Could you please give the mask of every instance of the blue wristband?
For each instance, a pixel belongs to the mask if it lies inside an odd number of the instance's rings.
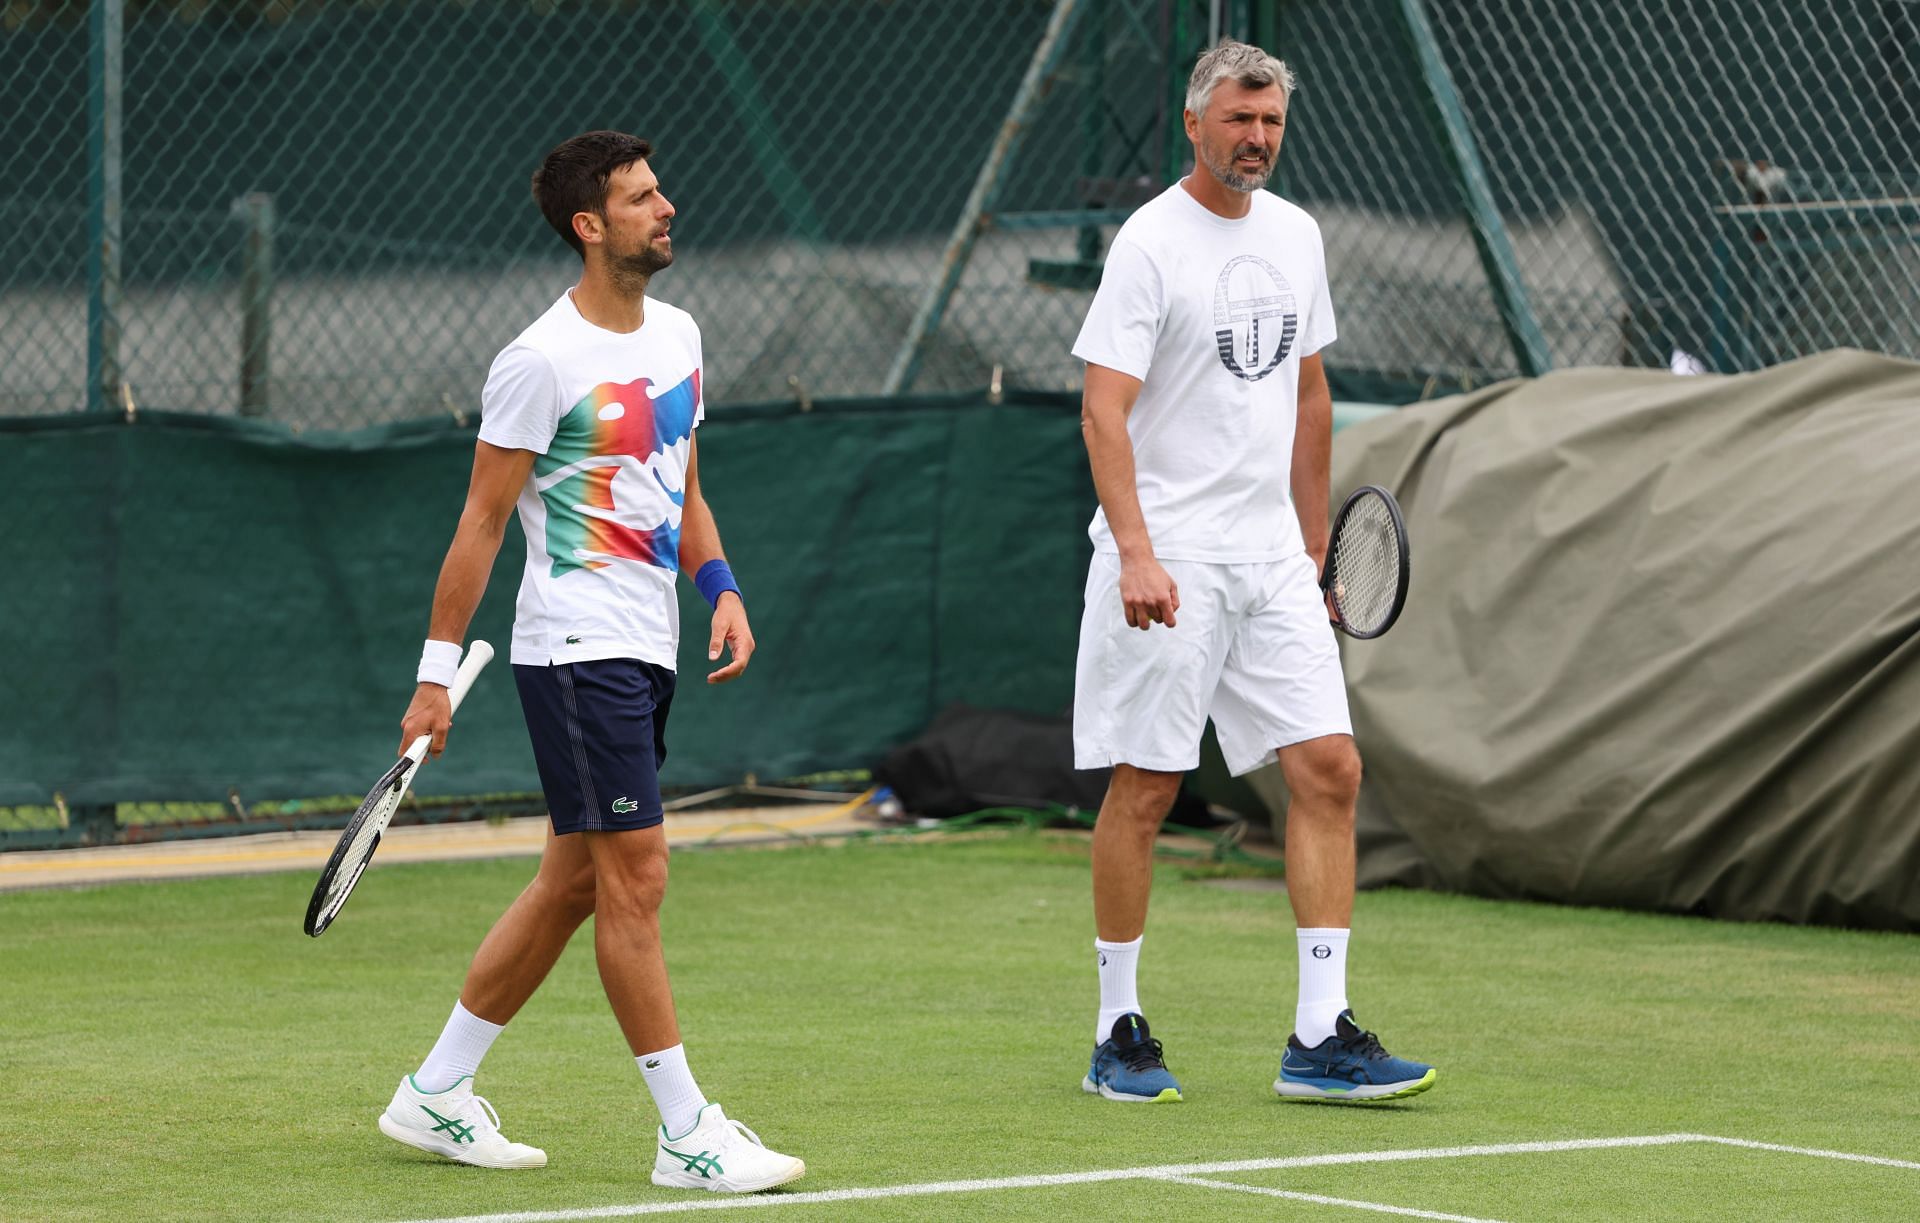
[[[709,604],[716,607],[720,596],[729,591],[744,597],[725,559],[714,559],[703,565],[694,577],[696,587]]]

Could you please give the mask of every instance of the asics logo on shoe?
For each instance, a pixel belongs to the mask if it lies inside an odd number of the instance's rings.
[[[698,1173],[702,1178],[711,1179],[714,1174],[725,1174],[718,1159],[709,1152],[704,1150],[695,1155],[689,1155],[669,1148],[662,1144],[661,1150],[671,1157],[681,1160],[686,1171]]]
[[[1284,1072],[1299,1074],[1314,1074],[1318,1068],[1309,1064],[1296,1064],[1290,1053],[1283,1057],[1282,1068]]]
[[[638,802],[623,796],[614,801],[611,805],[611,810],[616,813],[631,813],[638,809]]]
[[[431,1132],[446,1131],[449,1137],[457,1144],[462,1142],[471,1143],[475,1141],[471,1126],[454,1118],[444,1117],[422,1104],[422,1110],[437,1122]]]

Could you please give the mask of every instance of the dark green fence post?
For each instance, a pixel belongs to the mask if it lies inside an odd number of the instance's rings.
[[[87,408],[93,412],[119,409],[121,392],[120,336],[122,209],[121,186],[122,72],[123,0],[92,0],[89,22],[88,82],[88,257],[88,385]]]
[[[244,416],[266,415],[270,399],[271,305],[273,286],[274,203],[272,195],[255,192],[242,197],[235,205],[245,227],[240,295],[242,323],[240,381],[240,411]]]
[[[826,235],[808,190],[786,156],[784,139],[773,123],[775,113],[762,96],[753,67],[734,38],[716,0],[699,0],[692,6],[696,29],[706,50],[720,68],[728,98],[745,133],[758,170],[780,204],[791,234],[813,244],[823,241]]]
[[[1487,278],[1520,371],[1529,376],[1544,374],[1552,368],[1550,352],[1535,315],[1484,169],[1476,143],[1450,73],[1442,59],[1422,0],[1399,0],[1397,7],[1402,28],[1418,66],[1425,89],[1429,115],[1451,167]]]
[[[940,326],[947,305],[964,272],[980,233],[991,223],[991,215],[998,203],[1007,169],[1033,121],[1050,80],[1071,35],[1076,20],[1087,7],[1087,0],[1056,0],[1049,22],[1035,50],[1008,112],[980,168],[946,248],[938,278],[919,307],[891,367],[884,393],[890,397],[910,393],[919,372],[925,346]]]

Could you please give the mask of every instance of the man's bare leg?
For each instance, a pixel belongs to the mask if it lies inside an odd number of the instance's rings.
[[[1291,796],[1285,831],[1287,881],[1298,928],[1299,988],[1294,1034],[1285,1051],[1274,1087],[1283,1098],[1340,1101],[1398,1099],[1425,1091],[1433,1085],[1438,1074],[1431,1066],[1395,1057],[1382,1050],[1378,1040],[1355,1025],[1342,1031],[1339,1018],[1347,1009],[1345,963],[1355,893],[1355,804],[1361,777],[1361,762],[1350,735],[1336,734],[1294,744],[1277,753]]]
[[[1298,988],[1294,1033],[1303,1046],[1313,1048],[1335,1034],[1338,1015],[1347,1008],[1345,967],[1355,887],[1354,813],[1362,767],[1351,735],[1336,734],[1308,740],[1280,749],[1277,756],[1290,793],[1284,845],[1287,883],[1297,926]]]
[[[474,955],[458,1002],[438,1040],[412,1078],[418,1089],[430,1093],[444,1092],[475,1072],[494,1040],[543,981],[579,925],[594,911],[593,867],[579,836],[557,837],[550,830],[536,876],[496,922]]]
[[[537,874],[485,936],[468,971],[460,999],[468,1011],[499,1026],[512,1019],[547,976],[580,924],[595,911],[594,867],[581,833],[558,837],[549,829]]]
[[[495,1168],[536,1168],[547,1164],[543,1150],[505,1139],[472,1091],[471,1079],[497,1036],[547,976],[576,929],[594,909],[596,892],[591,862],[581,836],[556,836],[550,831],[535,878],[496,922],[473,957],[462,993],[440,1037],[419,1070],[402,1081],[379,1123],[382,1133],[418,1148],[466,1163]]]
[[[1283,747],[1276,753],[1290,793],[1284,848],[1287,885],[1297,925],[1304,928],[1349,928],[1353,908],[1356,862],[1354,835],[1355,804],[1361,777],[1361,762],[1351,736],[1338,733]]]
[[[1151,1038],[1137,998],[1136,971],[1151,890],[1154,841],[1180,787],[1182,773],[1148,771],[1124,764],[1116,766],[1094,830],[1092,864],[1100,1006],[1095,1033],[1095,1055],[1082,1089],[1116,1100],[1152,1101],[1181,1099],[1178,1085],[1161,1060],[1159,1042]]]
[[[622,831],[581,833],[591,857],[597,887],[595,949],[603,987],[631,1051],[637,1056],[679,1045],[680,1039],[661,943],[659,914],[668,878],[668,849],[662,824],[650,828]]]
[[[1157,834],[1177,795],[1183,774],[1150,771],[1123,764],[1116,766],[1098,816],[1092,842],[1093,891],[1097,938],[1107,942],[1130,942],[1141,937],[1146,919],[1152,878],[1153,848]]]

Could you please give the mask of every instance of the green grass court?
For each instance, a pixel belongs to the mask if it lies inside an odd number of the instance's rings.
[[[1437,1089],[1407,1103],[1365,1109],[1282,1103],[1269,1090],[1293,1009],[1292,922],[1282,893],[1216,887],[1209,869],[1170,861],[1160,871],[1141,973],[1142,998],[1188,1100],[1137,1108],[1081,1093],[1095,1000],[1085,839],[1025,833],[678,855],[664,920],[685,1038],[700,1085],[776,1147],[806,1158],[810,1172],[779,1205],[658,1190],[648,1182],[652,1107],[601,995],[586,931],[490,1054],[478,1083],[514,1137],[548,1149],[548,1169],[497,1173],[434,1161],[382,1137],[374,1118],[440,1030],[475,942],[531,872],[530,860],[375,868],[331,933],[313,942],[298,929],[312,880],[305,873],[0,896],[6,1040],[0,1051],[0,1216],[9,1219],[432,1219],[489,1214],[598,1218],[665,1206],[769,1210],[776,1219],[1364,1218],[1901,1220],[1920,1218],[1920,942],[1908,936],[1738,925],[1406,893],[1363,894],[1349,966],[1355,1008],[1392,1048],[1441,1066]],[[1879,1163],[1703,1141],[1462,1154],[1451,1148],[1696,1134],[1871,1157]],[[1310,1163],[1304,1157],[1417,1150],[1435,1158]],[[1175,1180],[1128,1170],[1263,1161]],[[889,1188],[952,1181],[1003,1182],[999,1187],[905,1193]],[[897,1196],[811,1196],[877,1189]]]

